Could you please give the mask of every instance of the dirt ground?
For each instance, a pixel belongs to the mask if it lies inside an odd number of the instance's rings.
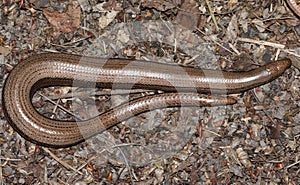
[[[137,115],[77,145],[68,148],[56,149],[39,146],[23,139],[9,124],[5,118],[1,106],[0,137],[0,184],[148,184],[282,184],[295,185],[300,183],[300,65],[299,58],[300,19],[283,0],[216,1],[174,0],[161,1],[137,0],[112,1],[92,0],[41,0],[1,0],[0,5],[0,36],[1,92],[5,80],[15,65],[27,57],[41,53],[56,52],[108,58],[126,58],[192,66],[197,68],[230,71],[248,71],[282,58],[290,58],[294,64],[283,75],[269,83],[245,92],[229,95],[238,100],[237,104],[214,107],[182,107],[158,109]],[[100,89],[76,87],[48,87],[38,91],[34,96],[32,102],[38,111],[45,116],[59,120],[89,119],[127,101],[159,92],[139,90],[132,91]]]

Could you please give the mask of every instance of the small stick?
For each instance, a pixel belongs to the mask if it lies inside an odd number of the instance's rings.
[[[206,3],[208,7],[210,13],[210,17],[211,16],[214,23],[217,31],[219,30],[217,22],[211,7],[208,0],[205,0]]]
[[[42,147],[45,152],[46,152],[55,160],[67,169],[70,170],[72,170],[76,172],[81,175],[83,175],[81,172],[76,169],[60,159],[53,153],[47,148],[43,147]]]

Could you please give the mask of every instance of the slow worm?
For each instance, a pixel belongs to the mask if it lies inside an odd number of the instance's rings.
[[[299,0],[297,3],[296,0],[286,0],[286,1],[291,9],[292,9],[295,14],[300,17],[300,8],[299,3],[300,5]]]
[[[124,59],[105,59],[66,54],[52,54],[48,53],[33,56],[18,64],[10,73],[5,83],[2,96],[4,112],[8,121],[15,130],[22,136],[28,140],[40,145],[58,148],[74,145],[82,141],[115,125],[120,122],[133,116],[152,109],[177,106],[214,106],[219,105],[234,104],[236,100],[229,97],[214,97],[198,94],[203,93],[211,94],[215,93],[224,94],[239,93],[266,83],[271,81],[281,75],[291,64],[290,59],[285,59],[277,61],[247,72],[225,72],[213,70],[204,70],[188,67],[184,67],[176,65],[170,65],[152,62],[128,60]],[[72,86],[76,82],[77,84],[86,85],[94,85],[98,87],[111,88],[133,88],[162,90],[164,93],[144,97],[119,106],[94,118],[80,122],[73,122],[53,120],[40,115],[34,108],[31,101],[33,95],[39,88],[50,86]]]

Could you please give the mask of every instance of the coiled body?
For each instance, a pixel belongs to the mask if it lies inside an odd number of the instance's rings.
[[[202,92],[207,93],[218,93],[223,94],[238,93],[250,89],[268,82],[280,76],[291,64],[290,60],[286,59],[275,62],[251,71],[242,73],[236,72],[226,72],[211,70],[203,70],[194,68],[150,62],[121,59],[107,59],[84,57],[76,55],[62,54],[41,54],[29,58],[16,66],[10,74],[5,83],[3,91],[3,106],[5,115],[8,121],[17,132],[27,139],[35,143],[46,146],[55,147],[64,147],[76,144],[128,118],[151,109],[175,106],[210,106],[232,104],[236,102],[234,98],[214,97],[198,94]],[[162,90],[166,93],[141,98],[115,108],[92,119],[80,122],[72,122],[52,120],[41,115],[35,110],[31,102],[32,96],[39,88],[57,85],[73,85],[80,84],[94,85],[98,87],[113,88],[125,88],[129,89],[133,88]]]
[[[286,0],[286,1],[291,9],[292,9],[295,14],[300,17],[300,8],[299,3],[300,5],[299,1],[297,4],[296,0]]]

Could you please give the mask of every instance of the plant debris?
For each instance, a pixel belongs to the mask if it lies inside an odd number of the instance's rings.
[[[0,184],[239,184],[297,184],[300,180],[300,90],[299,51],[300,19],[290,10],[285,1],[239,1],[235,0],[223,1],[170,0],[166,1],[134,0],[124,1],[68,0],[60,1],[48,0],[38,1],[34,0],[24,1],[4,0],[0,6],[0,50],[2,87],[7,76],[16,64],[29,56],[44,52],[59,52],[104,57],[125,58],[185,65],[196,67],[232,71],[246,71],[287,56],[293,60],[293,66],[278,79],[249,91],[234,96],[239,102],[232,106],[192,108],[170,108],[154,110],[133,117],[84,142],[72,147],[61,149],[43,148],[27,141],[15,132],[4,117],[2,106],[0,110],[1,119],[0,134]],[[121,103],[157,92],[151,91],[134,91],[86,88],[77,87],[48,87],[40,90],[34,96],[32,102],[36,109],[46,117],[63,120],[79,120],[94,117]]]

